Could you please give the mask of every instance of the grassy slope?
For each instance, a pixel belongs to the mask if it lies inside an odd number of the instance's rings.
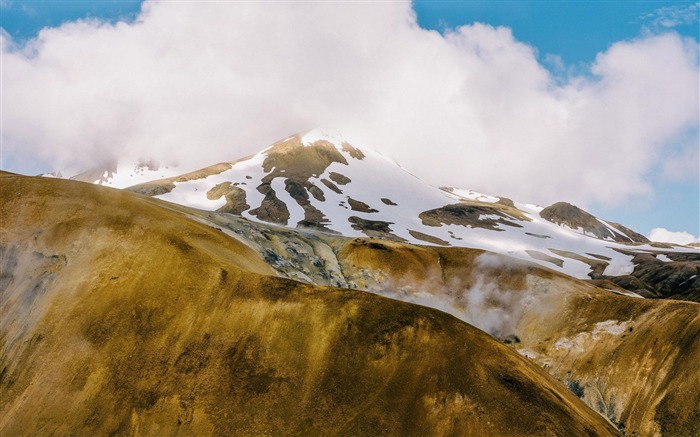
[[[2,223],[1,233],[0,322],[0,435],[46,434],[235,435],[610,435],[615,430],[542,370],[474,328],[440,312],[359,292],[305,285],[277,277],[253,250],[220,232],[190,220],[152,200],[124,192],[68,181],[23,177],[1,173],[0,180]]]

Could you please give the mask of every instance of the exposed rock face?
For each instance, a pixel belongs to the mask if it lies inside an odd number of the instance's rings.
[[[329,176],[331,180],[339,185],[346,185],[351,182],[351,179],[339,173],[335,172],[330,172]]]
[[[369,213],[377,213],[378,211],[365,203],[354,199],[352,198],[348,198],[348,203],[350,206],[352,210],[360,212]]]
[[[634,254],[633,262],[635,266],[634,271],[629,275],[614,277],[600,275],[598,279],[608,279],[623,288],[646,297],[657,298],[665,298],[700,302],[700,254],[668,252],[670,253],[646,254]],[[666,257],[669,261],[662,261],[658,257]]]
[[[132,180],[132,181],[140,179],[140,177],[157,178],[159,173],[164,177],[163,174],[172,174],[168,167],[164,167],[152,160],[139,160],[129,164],[125,163],[120,164],[115,158],[86,171],[80,172],[69,179],[90,183],[94,183],[100,185],[109,185],[119,189],[124,187],[113,185],[113,178],[118,177],[121,179]]]
[[[261,220],[273,223],[284,225],[288,223],[290,215],[285,203],[277,198],[276,193],[269,183],[263,183],[257,187],[257,190],[265,196],[261,204],[261,206],[250,211],[251,214],[257,217]]]
[[[329,230],[324,226],[328,221],[324,214],[310,203],[309,198],[309,192],[318,200],[323,201],[323,192],[319,190],[316,186],[307,181],[303,184],[293,179],[285,179],[285,189],[290,195],[304,210],[304,219],[296,225],[308,228],[314,228],[322,230]]]
[[[279,277],[248,244],[186,217],[201,213],[86,184],[2,175],[0,251],[2,282],[0,332],[0,435],[378,435],[578,435],[616,435],[616,430],[543,370],[484,333],[442,312],[358,291],[314,286]],[[273,244],[275,233],[261,234],[261,239]]]
[[[609,224],[615,228],[636,243],[650,243],[650,240],[648,238],[641,234],[616,222],[607,221],[605,222]],[[625,242],[624,240],[620,242]]]
[[[600,239],[608,239],[619,242],[628,243],[647,243],[650,241],[645,237],[617,223],[609,222],[610,227],[589,213],[575,206],[565,202],[558,202],[543,209],[540,213],[541,217],[555,224],[567,226],[573,229],[581,229],[583,232],[591,234]]]
[[[125,190],[134,192],[148,196],[156,196],[168,193],[175,189],[175,184],[170,181],[160,181],[156,182],[148,182],[141,184],[136,185],[132,187],[125,188]]]
[[[246,202],[246,192],[240,188],[234,185],[230,182],[224,182],[217,185],[208,192],[207,193],[207,197],[212,200],[218,199],[222,196],[225,196],[227,203],[216,211],[239,215],[251,207]]]
[[[410,235],[418,239],[426,242],[443,246],[450,246],[450,243],[436,237],[413,230],[409,230]]]
[[[333,144],[322,141],[317,142],[313,147],[306,147],[301,143],[301,139],[295,137],[287,141],[278,143],[267,152],[267,156],[263,163],[263,169],[267,174],[264,181],[268,182],[276,177],[295,178],[300,182],[307,180],[312,176],[321,176],[331,163],[335,162],[347,165],[348,161]]]
[[[453,224],[463,226],[477,227],[497,231],[502,231],[498,224],[514,227],[523,227],[513,221],[513,218],[504,213],[499,209],[494,207],[483,205],[461,204],[453,204],[421,213],[419,217],[422,221],[424,225],[438,227],[444,224],[449,225]]]
[[[340,190],[337,186],[327,179],[324,178],[320,180],[324,185],[333,191],[338,194],[342,194],[342,190]]]
[[[353,228],[361,231],[368,236],[397,241],[404,241],[403,239],[393,234],[390,227],[393,223],[389,222],[369,220],[355,216],[351,216],[349,220]]]
[[[270,184],[274,179],[279,177],[285,179],[285,189],[290,195],[304,210],[304,219],[298,223],[289,225],[298,225],[303,227],[327,230],[326,225],[328,221],[323,213],[313,206],[309,200],[309,192],[316,200],[325,201],[325,197],[322,190],[308,180],[312,177],[319,177],[333,163],[349,164],[347,159],[333,144],[323,141],[316,142],[313,147],[307,147],[302,144],[300,137],[293,137],[275,145],[267,152],[267,156],[262,165],[266,175],[262,180],[263,184]],[[259,219],[267,221],[268,213],[271,209],[281,209],[281,203],[270,200],[262,210],[252,210],[251,214],[256,215]],[[342,185],[349,183],[351,180],[333,171],[330,175],[331,180]],[[347,144],[342,148],[358,160],[364,157],[360,151]],[[333,187],[340,191],[336,186],[325,180],[321,180],[328,188]],[[281,210],[276,215],[280,217],[285,217]],[[287,220],[289,218],[287,209]]]
[[[561,259],[550,256],[545,253],[539,251],[533,250],[529,250],[526,252],[535,259],[538,259],[546,261],[560,267],[563,265],[563,261]]]

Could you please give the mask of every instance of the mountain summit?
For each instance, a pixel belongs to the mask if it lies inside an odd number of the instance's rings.
[[[437,188],[420,180],[389,158],[369,148],[355,146],[338,134],[315,130],[307,133],[290,136],[253,155],[238,160],[220,163],[175,177],[152,181],[132,186],[128,190],[199,209],[235,214],[251,220],[294,228],[307,229],[353,237],[373,237],[417,244],[479,248],[531,261],[579,278],[627,275],[634,271],[633,258],[639,253],[655,255],[659,249],[650,245],[644,237],[620,225],[601,220],[572,205],[562,203],[546,208],[456,188]],[[664,251],[686,250],[665,246]]]

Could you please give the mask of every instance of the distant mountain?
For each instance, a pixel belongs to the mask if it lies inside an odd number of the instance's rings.
[[[67,176],[65,172],[59,171],[42,175],[48,177],[56,177],[69,179],[117,188],[125,188],[137,184],[155,179],[159,179],[178,175],[184,171],[181,167],[161,165],[152,160],[126,161],[111,160],[102,164],[75,174]]]
[[[640,253],[654,257],[679,252],[688,252],[689,248],[652,244],[643,236],[621,225],[599,219],[573,205],[558,203],[546,208],[456,188],[431,186],[412,175],[395,162],[375,151],[354,145],[340,136],[320,131],[312,131],[306,134],[291,136],[254,155],[236,161],[224,162],[179,176],[152,181],[132,186],[128,190],[191,207],[239,215],[249,219],[293,228],[310,229],[351,237],[373,237],[417,244],[478,248],[528,260],[578,278],[601,279],[633,274],[635,268],[634,257]]]
[[[562,226],[566,226],[575,231],[590,235],[603,240],[612,240],[625,243],[651,243],[646,237],[636,232],[617,223],[600,220],[589,213],[575,206],[565,202],[558,202],[543,209],[540,213],[541,217],[551,222]]]

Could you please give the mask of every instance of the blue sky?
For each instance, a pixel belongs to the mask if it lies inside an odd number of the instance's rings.
[[[572,74],[585,74],[598,53],[604,52],[615,42],[634,39],[649,34],[672,32],[698,40],[697,2],[647,1],[468,1],[462,2],[418,1],[413,3],[420,27],[446,32],[467,24],[478,22],[511,28],[515,39],[533,46],[537,51],[538,61],[555,75],[565,77]],[[697,236],[700,232],[700,180],[664,176],[653,167],[647,176],[655,191],[654,195],[628,198],[616,205],[592,203],[588,208],[596,215],[625,224],[646,234],[654,227],[660,226],[673,230],[690,232]],[[119,20],[132,21],[141,9],[141,1],[31,1],[1,0],[2,28],[16,41],[21,42],[36,36],[40,29],[59,25],[76,19],[93,18],[114,22]],[[697,131],[693,130],[678,140],[698,144]]]
[[[486,1],[420,1],[414,2],[419,24],[425,28],[440,30],[474,22],[481,22],[511,28],[516,38],[537,48],[541,59],[546,65],[545,54],[559,55],[566,64],[592,63],[597,53],[605,51],[614,42],[637,37],[646,30],[655,31],[662,27],[661,18],[684,10],[697,2],[661,1],[638,1],[570,0],[510,1],[506,0]],[[671,27],[680,34],[697,38],[699,28],[697,19],[690,22],[681,22]]]
[[[25,40],[36,36],[43,27],[56,27],[65,22],[79,19],[92,18],[112,21],[119,20],[129,21],[134,19],[140,10],[142,1],[136,0],[129,0],[111,1],[107,0],[95,1],[45,0],[2,0],[2,28],[16,40]]]
[[[489,1],[414,1],[419,24],[425,28],[443,31],[476,21],[511,28],[516,38],[537,48],[540,62],[556,74],[557,69],[548,58],[548,54],[559,56],[564,64],[575,68],[579,65],[592,63],[598,53],[607,50],[614,42],[636,38],[645,33],[663,31],[664,26],[682,35],[697,39],[700,32],[696,8],[695,19],[687,20],[687,8],[698,3],[693,1],[566,1],[509,1],[505,0]],[[636,198],[617,206],[592,205],[591,211],[600,217],[620,222],[641,232],[648,233],[654,227],[663,226],[672,230],[685,230],[696,236],[700,234],[700,181],[694,180],[681,183],[654,177],[655,194],[651,199]],[[690,141],[698,141],[697,132],[692,132]],[[676,22],[664,23],[663,18],[675,18]]]
[[[557,54],[568,64],[589,63],[593,61],[597,53],[605,50],[614,42],[637,37],[647,28],[658,29],[662,24],[658,22],[662,14],[669,14],[697,3],[693,1],[566,0],[512,1],[504,0],[434,1],[414,1],[419,24],[426,29],[444,30],[475,22],[481,22],[493,25],[510,27],[518,40],[529,43],[538,49],[543,61],[546,54]],[[2,0],[2,26],[16,41],[35,37],[40,29],[59,25],[64,22],[91,17],[106,20],[132,20],[140,11],[142,0],[97,1],[43,0]],[[700,31],[698,20],[673,25],[674,31],[687,36],[697,38]]]

